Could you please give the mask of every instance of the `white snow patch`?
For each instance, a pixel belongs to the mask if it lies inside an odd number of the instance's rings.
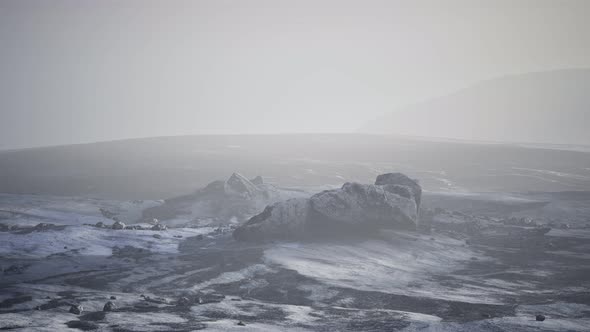
[[[116,246],[120,247],[129,246],[146,249],[159,253],[178,253],[178,244],[187,236],[194,236],[211,232],[212,228],[199,228],[173,229],[166,231],[132,230],[116,230],[86,226],[68,226],[64,229],[36,232],[25,234],[18,234],[10,232],[0,232],[0,255],[6,258],[40,258],[55,254],[63,254],[71,256],[91,255],[100,256],[111,256],[112,248]],[[154,233],[160,235],[161,239],[153,238]],[[182,234],[183,238],[177,238],[173,236]]]
[[[195,285],[190,289],[198,291],[211,285],[225,284],[244,280],[248,281],[256,275],[268,273],[274,271],[265,265],[261,264],[254,264],[256,265],[249,266],[239,271],[225,272],[221,274],[217,277],[203,282]]]
[[[468,248],[462,247],[461,241],[445,237],[438,237],[433,241],[426,239],[413,241],[412,235],[401,235],[389,241],[370,240],[355,245],[341,244],[321,244],[317,243],[277,245],[265,252],[265,258],[269,263],[281,265],[286,268],[295,270],[299,273],[326,283],[331,286],[350,288],[368,291],[377,291],[394,294],[452,300],[474,303],[500,303],[494,294],[498,289],[491,290],[468,284],[455,288],[438,283],[433,277],[437,275],[446,275],[462,266],[462,262],[468,261],[472,257],[479,256]]]

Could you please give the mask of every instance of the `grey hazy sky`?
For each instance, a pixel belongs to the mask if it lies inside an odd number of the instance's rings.
[[[446,93],[480,80],[507,74],[572,67],[590,67],[590,1],[447,1],[291,0],[245,1],[167,1],[0,0],[0,149],[164,135],[232,133],[329,132],[354,131],[364,122],[397,107]]]

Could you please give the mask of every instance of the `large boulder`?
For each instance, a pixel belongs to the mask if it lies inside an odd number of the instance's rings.
[[[73,303],[70,307],[69,312],[70,313],[78,315],[80,315],[84,310],[82,305],[74,304]]]
[[[125,223],[118,221],[116,221],[116,222],[112,224],[111,228],[117,230],[121,230],[125,229],[126,226]]]
[[[277,239],[292,239],[304,236],[306,222],[308,218],[309,206],[309,200],[304,198],[295,198],[267,206],[263,212],[253,217],[240,227],[235,230],[233,235],[236,239],[249,241],[253,241]]]
[[[103,311],[106,312],[110,312],[116,310],[117,307],[116,306],[114,302],[110,301],[108,301],[103,307]]]
[[[388,173],[377,176],[376,181],[374,185],[383,186],[385,190],[395,193],[404,197],[413,199],[415,202],[418,210],[420,206],[422,190],[421,187],[416,180],[414,180],[401,173]]]
[[[415,229],[417,222],[417,206],[413,199],[388,191],[383,186],[366,185],[355,183],[345,183],[341,189],[324,191],[315,195],[310,198],[310,225],[307,227],[317,233],[328,233],[338,230],[342,231],[349,230],[354,231],[384,228],[394,228]]]
[[[261,213],[253,217],[235,230],[234,237],[239,240],[250,241],[256,241],[272,239],[285,239],[306,238],[318,236],[329,237],[355,236],[364,233],[375,232],[382,228],[415,229],[418,223],[418,205],[420,201],[421,189],[417,182],[399,173],[391,173],[396,175],[378,177],[378,184],[372,185],[353,183],[347,183],[338,189],[324,191],[314,195],[309,198],[293,199],[273,204],[269,206]]]

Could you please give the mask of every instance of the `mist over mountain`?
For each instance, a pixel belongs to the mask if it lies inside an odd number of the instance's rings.
[[[440,97],[399,109],[369,122],[361,130],[365,132],[491,141],[578,144],[590,144],[590,133],[587,128],[590,111],[590,69],[567,69],[510,76],[484,81],[449,95]]]

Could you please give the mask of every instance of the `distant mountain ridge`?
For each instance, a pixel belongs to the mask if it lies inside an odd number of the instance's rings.
[[[402,108],[367,123],[360,131],[368,133],[393,134],[489,141],[570,144],[590,144],[590,131],[588,127],[590,120],[590,69],[565,69],[508,76],[481,82],[452,94]]]

